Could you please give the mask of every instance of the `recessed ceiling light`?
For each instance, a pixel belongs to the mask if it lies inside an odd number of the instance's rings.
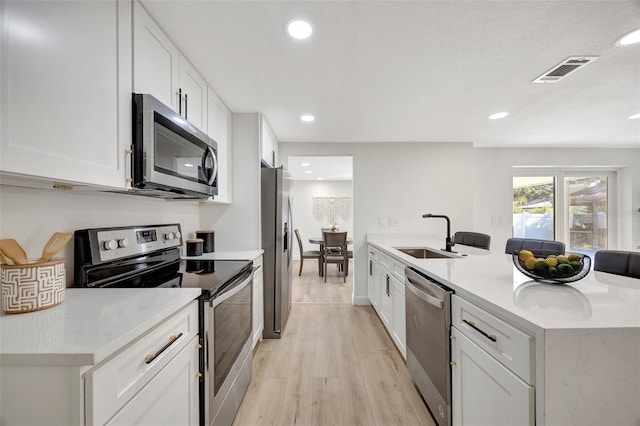
[[[308,21],[300,19],[295,19],[288,22],[287,27],[287,31],[290,36],[296,39],[302,40],[306,39],[311,36],[313,30],[312,26]]]
[[[311,164],[307,162],[303,162],[305,163],[301,163],[301,166],[306,167],[310,166]]]
[[[634,114],[630,116],[629,115],[629,119],[640,119],[640,113],[635,113],[637,114]]]
[[[315,118],[313,115],[309,114],[305,114],[300,117],[300,119],[301,121],[306,122],[312,122],[316,119]]]
[[[499,112],[497,113],[491,114],[488,118],[492,120],[505,118],[505,117],[509,115],[509,113],[507,112]]]
[[[624,35],[616,41],[615,45],[618,46],[626,46],[638,43],[640,42],[640,29],[636,29],[636,30],[630,32]]]
[[[314,173],[310,170],[306,170],[305,173],[309,174]]]

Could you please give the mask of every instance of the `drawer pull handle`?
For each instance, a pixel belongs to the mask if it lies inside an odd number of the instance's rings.
[[[470,320],[463,319],[463,322],[467,324],[475,330],[477,331],[490,340],[494,342],[498,341],[497,340],[497,336],[493,334],[488,334],[476,326],[474,321]]]
[[[171,335],[169,338],[169,342],[161,348],[154,354],[146,355],[145,358],[145,362],[146,364],[150,364],[152,362],[167,349],[184,334],[182,332],[177,335]]]

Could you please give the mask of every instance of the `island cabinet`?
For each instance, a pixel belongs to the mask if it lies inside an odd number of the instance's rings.
[[[66,2],[62,8],[59,2],[3,1],[0,11],[3,30],[0,36],[2,105],[0,116],[0,170],[3,174],[3,184],[13,180],[26,186],[69,187],[57,184],[78,184],[121,189],[126,187],[126,151],[131,145],[131,5],[129,1],[108,0],[97,2]]]
[[[369,262],[368,293],[369,299],[400,353],[406,358],[406,310],[404,276],[404,269],[406,265],[398,260],[370,245],[369,246]]]
[[[453,294],[452,300],[451,354],[452,384],[452,425],[479,425],[483,424],[518,425],[535,425],[534,385],[534,339],[498,318]]]

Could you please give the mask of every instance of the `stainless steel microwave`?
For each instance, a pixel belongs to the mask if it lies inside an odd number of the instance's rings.
[[[217,143],[207,135],[170,108],[151,95],[133,93],[133,132],[132,173],[132,188],[135,193],[163,198],[200,199],[218,195],[218,170]]]

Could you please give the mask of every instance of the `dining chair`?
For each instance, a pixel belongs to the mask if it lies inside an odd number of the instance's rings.
[[[605,250],[600,250],[595,253],[594,260],[594,270],[604,272],[640,279],[640,253],[627,251]]]
[[[565,245],[563,242],[551,240],[534,239],[526,238],[511,238],[506,241],[505,253],[512,254],[517,251],[524,250],[529,250],[540,256],[556,255],[565,253]]]
[[[304,259],[318,259],[318,263],[319,271],[322,266],[321,261],[321,254],[319,250],[312,250],[304,251],[300,234],[298,229],[294,230],[299,247],[300,257],[300,263],[299,276],[301,275],[303,267]]]
[[[327,277],[327,264],[332,263],[342,265],[343,282],[346,282],[346,262],[348,262],[347,247],[347,232],[323,232],[324,248],[323,259],[324,279],[326,283]]]
[[[454,234],[454,244],[460,244],[474,247],[489,250],[491,240],[491,236],[487,234],[465,231],[459,231]]]

